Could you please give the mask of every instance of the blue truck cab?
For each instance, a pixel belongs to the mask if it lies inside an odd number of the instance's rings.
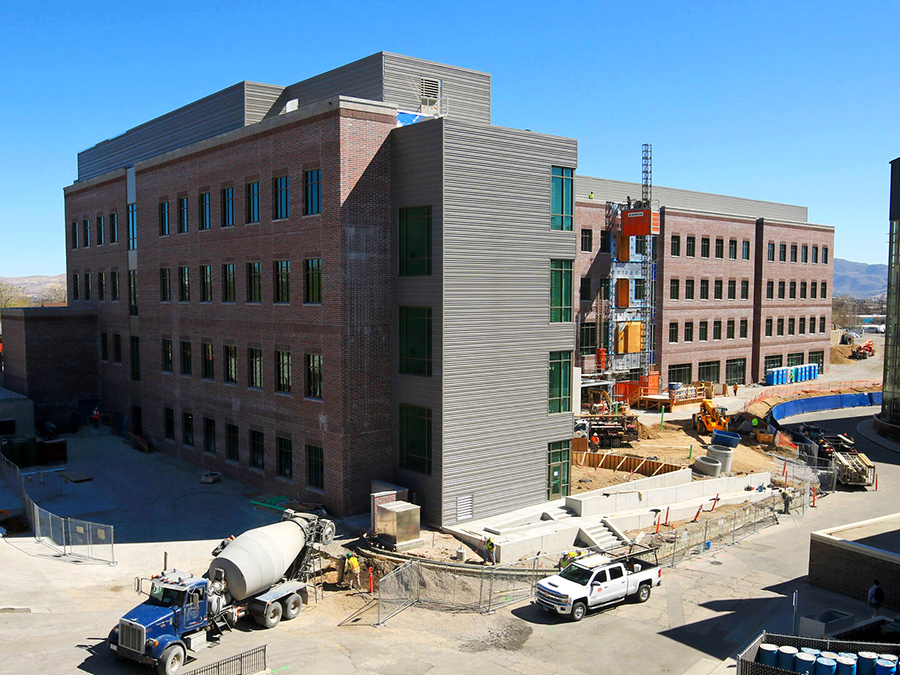
[[[208,625],[208,594],[209,580],[176,570],[168,570],[149,579],[135,579],[135,591],[146,592],[148,596],[144,602],[125,614],[111,632],[108,639],[109,648],[116,656],[155,666],[161,675],[175,675],[184,663],[187,651],[193,651],[206,642],[206,629]]]

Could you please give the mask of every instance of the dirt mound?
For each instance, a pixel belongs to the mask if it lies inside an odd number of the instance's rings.
[[[657,426],[649,426],[639,421],[638,423],[639,431],[639,440],[647,440],[658,439],[660,435]]]
[[[491,628],[485,633],[463,643],[458,647],[459,651],[473,653],[496,649],[511,651],[519,651],[532,634],[533,628],[522,621],[511,621],[499,628]]]
[[[852,345],[832,345],[830,351],[830,364],[843,364],[852,362],[853,360],[849,358],[854,348]]]

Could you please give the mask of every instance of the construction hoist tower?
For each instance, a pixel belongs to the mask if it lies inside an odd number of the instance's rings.
[[[653,256],[655,249],[653,238],[653,215],[660,216],[652,213],[652,144],[642,144],[642,206],[651,211],[651,233],[644,236],[643,254],[641,264],[644,281],[644,295],[641,310],[641,316],[643,327],[642,333],[641,368],[641,375],[648,375],[653,358],[653,336],[654,309],[653,305],[655,282],[655,263]],[[660,232],[657,219],[656,232]]]

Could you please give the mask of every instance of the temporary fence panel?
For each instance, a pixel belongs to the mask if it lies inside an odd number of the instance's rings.
[[[378,605],[378,625],[382,624],[397,613],[417,602],[420,583],[419,567],[421,562],[414,560],[410,560],[397,567],[390,573],[379,580],[377,601]]]
[[[184,675],[252,675],[267,670],[266,655],[266,644],[208,665],[190,671]]]

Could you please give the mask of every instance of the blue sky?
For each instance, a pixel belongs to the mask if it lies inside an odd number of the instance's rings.
[[[117,2],[13,4],[4,8],[5,48],[0,74],[7,90],[0,112],[0,201],[6,213],[0,232],[0,276],[61,273],[65,270],[63,188],[75,180],[77,152],[151,118],[244,79],[286,85],[382,49],[486,71],[493,75],[493,123],[579,138],[579,173],[622,180],[640,180],[640,143],[653,142],[655,184],[809,206],[809,221],[836,226],[835,256],[868,263],[886,263],[889,161],[900,154],[898,58],[895,51],[900,25],[897,3],[716,3],[688,5],[682,2],[571,3],[300,3],[278,2]]]

